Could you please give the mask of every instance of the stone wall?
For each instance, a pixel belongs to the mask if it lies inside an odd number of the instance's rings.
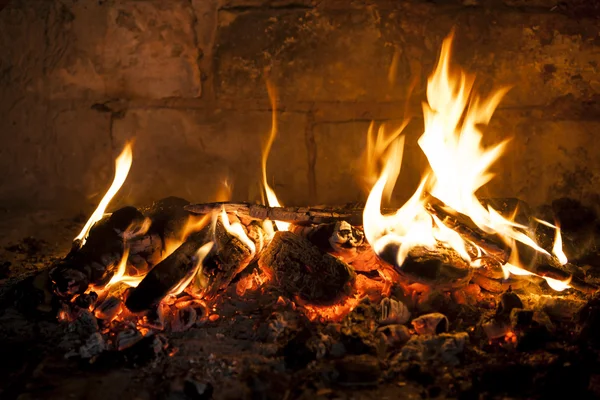
[[[432,69],[443,38],[455,27],[455,59],[468,70],[477,73],[479,88],[485,92],[496,85],[514,85],[490,124],[489,141],[512,137],[507,154],[496,166],[497,177],[488,186],[488,195],[518,196],[536,205],[565,194],[595,204],[600,171],[600,141],[595,139],[600,127],[600,43],[597,1],[504,0],[422,1],[375,0],[363,1],[327,0],[11,0],[0,13],[0,171],[0,203],[4,206],[63,207],[87,210],[100,199],[112,179],[113,161],[126,140],[135,139],[133,167],[118,202],[142,203],[168,195],[180,195],[197,202],[214,200],[223,179],[233,182],[234,200],[260,199],[260,150],[272,123],[265,81],[268,77],[279,91],[279,133],[268,164],[268,176],[284,204],[338,203],[365,199],[357,179],[369,121],[398,123],[408,110],[416,116],[407,129],[407,145],[398,196],[409,194],[417,184],[426,161],[415,143],[423,127],[418,103],[423,99],[426,78]],[[412,96],[406,97],[413,82]]]

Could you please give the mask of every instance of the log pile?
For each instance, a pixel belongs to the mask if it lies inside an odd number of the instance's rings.
[[[560,265],[553,257],[519,248],[519,257],[534,275],[505,278],[502,266],[511,256],[510,249],[498,236],[482,231],[470,218],[451,209],[430,195],[427,201],[428,210],[470,242],[475,243],[486,251],[475,269],[454,250],[441,244],[433,248],[418,246],[411,248],[402,263],[398,262],[399,245],[390,243],[377,255],[365,239],[361,222],[363,209],[356,205],[333,208],[321,207],[285,208],[246,204],[220,203],[193,205],[182,199],[168,198],[142,209],[124,207],[93,225],[85,244],[75,243],[71,252],[50,271],[54,292],[60,300],[60,314],[64,320],[75,321],[86,315],[97,321],[98,331],[86,338],[77,354],[95,354],[110,348],[125,349],[154,333],[166,330],[180,332],[194,325],[218,316],[218,306],[232,286],[240,297],[248,290],[272,293],[279,298],[278,303],[295,302],[311,318],[340,319],[349,312],[364,298],[378,302],[394,290],[404,292],[405,300],[418,305],[433,291],[448,293],[460,304],[479,301],[482,291],[493,294],[539,286],[545,276],[561,282],[570,280],[570,287],[584,293],[594,293],[598,288],[586,280],[580,268],[572,264]],[[128,268],[139,272],[139,285],[130,288],[125,282],[111,283],[123,259]],[[210,215],[206,223],[182,237],[191,215]],[[265,222],[270,217],[291,223],[288,231],[272,233]],[[491,335],[507,331],[508,321],[485,324]],[[395,336],[404,337],[403,327],[389,327]],[[173,240],[181,242],[170,254],[165,254]],[[398,307],[402,315],[410,315],[405,306]]]

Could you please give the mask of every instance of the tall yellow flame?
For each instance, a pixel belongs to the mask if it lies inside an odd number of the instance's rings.
[[[273,207],[279,207],[281,206],[274,191],[269,185],[267,180],[266,167],[268,156],[271,150],[272,145],[276,137],[277,133],[276,102],[276,93],[274,88],[269,81],[267,83],[267,87],[272,109],[272,120],[271,131],[263,152],[261,162],[263,182],[267,199],[267,205]],[[275,224],[280,231],[288,231],[290,224],[282,221],[274,221]]]
[[[367,239],[379,255],[390,243],[397,249],[396,264],[401,267],[410,249],[417,245],[432,248],[438,244],[453,248],[474,267],[480,266],[480,262],[468,254],[464,239],[455,231],[445,226],[443,221],[428,212],[426,205],[427,192],[454,210],[467,216],[484,232],[498,234],[513,250],[513,258],[503,267],[507,277],[511,274],[528,275],[533,274],[519,267],[515,245],[517,241],[527,245],[539,252],[551,255],[525,233],[526,227],[505,218],[490,206],[485,207],[474,194],[494,177],[488,170],[502,153],[507,145],[507,140],[489,147],[483,147],[481,126],[488,124],[496,108],[508,89],[504,88],[496,91],[488,98],[482,100],[473,90],[474,78],[460,70],[453,72],[450,68],[450,57],[453,34],[444,40],[436,68],[428,80],[427,101],[423,106],[425,130],[417,142],[427,158],[430,168],[413,196],[393,215],[382,215],[380,210],[383,197],[394,185],[399,174],[402,157],[403,137],[397,139],[392,135],[393,144],[380,141],[378,153],[387,146],[384,168],[369,195],[364,212],[364,228]],[[562,261],[562,248],[558,230],[553,253]],[[555,290],[568,286],[567,282],[546,279]],[[369,147],[376,147],[377,142],[368,139]],[[369,139],[373,134],[372,126],[369,131]],[[477,255],[481,254],[483,249],[477,248]]]
[[[121,153],[117,158],[115,162],[115,175],[112,183],[108,190],[100,202],[98,206],[85,225],[80,233],[75,239],[80,241],[80,245],[83,246],[92,227],[95,223],[102,219],[109,203],[123,185],[129,172],[132,162],[132,143],[128,142]]]

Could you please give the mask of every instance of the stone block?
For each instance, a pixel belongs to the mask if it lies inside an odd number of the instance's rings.
[[[272,8],[301,8],[303,7],[308,8],[314,6],[317,2],[314,0],[219,0],[219,9],[243,9],[255,7]]]
[[[14,206],[22,206],[78,210],[98,202],[111,183],[114,162],[110,145],[110,120],[108,114],[102,114],[88,108],[74,107],[70,105],[56,106],[51,108],[24,101],[6,113],[0,126],[3,134],[12,139],[5,142],[0,150],[0,167],[3,172],[0,182],[0,197]]]
[[[50,76],[50,93],[52,98],[141,98],[156,99],[172,97],[196,98],[201,96],[201,75],[198,64],[200,52],[195,24],[197,20],[190,1],[177,0],[166,3],[158,0],[142,1],[129,0],[116,2],[81,2],[70,0],[53,4],[48,21],[48,34],[52,37],[47,50],[46,67]]]
[[[550,203],[554,199],[565,196],[580,200],[586,204],[597,208],[600,183],[600,161],[597,156],[600,146],[594,138],[594,133],[600,129],[600,121],[580,120],[545,120],[534,114],[525,114],[514,111],[503,111],[498,113],[490,127],[490,139],[497,141],[503,138],[512,138],[508,145],[505,153],[496,165],[497,176],[485,186],[491,195],[501,197],[519,197],[534,206]]]
[[[225,10],[219,11],[219,25],[215,58],[217,95],[222,98],[257,98],[266,96],[265,78],[269,77],[278,88],[283,99],[292,99],[296,101],[336,101],[381,100],[396,93],[388,91],[387,75],[394,51],[393,47],[387,47],[381,36],[375,14],[362,10],[322,10],[287,9],[273,10],[258,9],[250,12],[232,12]]]
[[[48,10],[47,3],[34,7],[17,2],[12,3],[0,12],[0,45],[2,49],[0,53],[0,108],[4,113],[26,99],[36,101],[40,99],[44,84],[43,79],[43,50],[46,42],[45,31],[45,21]]]
[[[264,81],[267,76],[279,87],[283,98],[303,102],[364,101],[383,102],[405,98],[412,81],[416,82],[414,94],[423,95],[427,76],[432,72],[444,37],[456,28],[454,60],[470,72],[478,75],[478,85],[486,91],[495,86],[514,85],[506,99],[504,105],[517,106],[544,105],[563,95],[572,94],[578,99],[587,99],[600,89],[595,69],[599,62],[596,23],[592,20],[577,20],[563,14],[543,12],[524,12],[519,8],[464,7],[425,2],[391,4],[382,0],[361,8],[269,9],[260,8],[242,12],[226,10],[220,10],[215,68],[217,94],[223,98],[265,97]]]
[[[204,111],[198,110],[153,109],[128,111],[123,118],[114,121],[113,135],[117,153],[126,140],[135,139],[132,169],[120,197],[133,204],[143,204],[153,200],[172,195],[180,196],[195,202],[215,201],[226,180],[233,185],[232,201],[253,201],[260,200],[261,171],[260,166],[261,148],[271,129],[271,116],[269,112],[242,112],[227,110]],[[267,178],[284,205],[304,204],[308,201],[307,166],[307,156],[304,136],[305,128],[305,116],[301,114],[282,113],[278,115],[279,132],[267,164]]]

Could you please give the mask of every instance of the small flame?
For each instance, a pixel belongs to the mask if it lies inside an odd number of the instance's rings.
[[[213,247],[213,242],[209,242],[198,249],[195,256],[196,258],[195,265],[191,272],[170,291],[167,296],[176,296],[182,293],[187,286],[191,283],[194,278],[198,273],[201,270],[203,261]]]
[[[547,277],[544,277],[544,278],[548,284],[553,290],[558,291],[563,291],[568,288],[570,288],[570,284],[572,277],[569,277],[567,280],[563,281]]]
[[[90,230],[94,224],[103,218],[106,209],[109,203],[119,190],[125,181],[130,169],[132,162],[132,143],[128,142],[122,152],[117,158],[115,162],[115,175],[111,185],[99,204],[97,208],[91,216],[79,234],[75,239],[80,241],[80,246],[84,245]]]
[[[563,245],[561,232],[560,227],[557,222],[556,225],[554,225],[542,220],[535,218],[536,221],[544,225],[555,229],[555,236],[553,245],[552,252],[553,253],[562,266],[568,263],[568,259],[565,254],[563,250]]]
[[[144,278],[145,274],[136,276],[131,276],[127,275],[127,264],[129,253],[129,248],[125,247],[122,257],[118,265],[117,270],[111,278],[109,282],[105,285],[104,290],[108,289],[113,285],[119,283],[119,282],[127,285],[131,287],[137,287]]]
[[[263,152],[261,161],[263,182],[267,199],[267,205],[271,207],[279,207],[283,206],[279,202],[275,193],[269,185],[267,181],[266,166],[268,157],[273,143],[277,134],[276,102],[276,95],[275,90],[269,82],[267,82],[267,88],[272,107],[272,124],[271,131]],[[275,224],[280,231],[288,231],[290,224],[282,221],[274,221]]]
[[[174,252],[177,248],[183,244],[190,234],[197,232],[204,228],[207,225],[211,218],[211,214],[207,214],[202,216],[190,215],[187,220],[181,231],[176,238],[169,238],[165,240],[165,245],[161,257],[161,261],[165,259]]]
[[[126,241],[130,240],[134,238],[140,237],[146,234],[150,228],[152,224],[152,220],[146,217],[140,222],[132,222],[127,228],[123,234],[123,239]]]
[[[223,207],[220,217],[221,221],[224,226],[225,230],[229,233],[234,236],[247,246],[251,251],[253,257],[256,252],[256,246],[254,242],[249,238],[242,224],[238,222],[230,223],[229,219],[226,212]]]
[[[557,258],[561,264],[561,265],[565,265],[568,261],[568,260],[563,250],[563,246],[561,232],[560,227],[556,228],[555,238],[552,251],[553,253]]]
[[[221,185],[215,196],[215,202],[221,202],[230,201],[232,196],[233,186],[230,181],[229,178],[226,178],[222,180]]]

